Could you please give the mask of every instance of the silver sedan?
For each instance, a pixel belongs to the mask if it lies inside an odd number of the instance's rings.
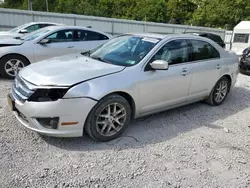
[[[30,65],[22,70],[16,78],[11,93],[8,98],[10,106],[18,120],[26,127],[41,134],[62,137],[71,137],[82,136],[85,130],[93,139],[100,141],[107,141],[117,138],[127,127],[131,118],[135,118],[162,111],[195,102],[204,100],[214,106],[221,105],[226,98],[230,90],[235,84],[238,74],[238,59],[236,54],[226,51],[217,44],[209,39],[188,35],[169,35],[165,36],[149,34],[127,34],[112,39],[96,49],[80,54],[75,54],[54,58]]]
[[[105,33],[88,28],[83,27],[69,26],[51,26],[36,31],[22,38],[16,39],[5,39],[0,40],[0,73],[7,78],[14,78],[17,74],[19,70],[28,65],[32,63],[50,58],[67,54],[86,51],[95,48],[101,44],[105,42],[111,38],[111,36]]]
[[[62,24],[47,22],[30,22],[25,24],[24,24],[7,31],[0,31],[0,39],[12,38],[23,37],[28,34],[33,32],[37,30],[45,27],[59,25],[64,25]]]

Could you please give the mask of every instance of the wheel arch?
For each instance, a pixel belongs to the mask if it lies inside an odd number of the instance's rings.
[[[127,100],[131,108],[131,118],[133,119],[135,117],[136,111],[136,107],[135,102],[133,98],[129,93],[122,91],[115,91],[113,92],[112,92],[108,94],[107,94],[100,99],[100,100],[110,95],[112,95],[116,94],[121,96]]]
[[[228,74],[226,74],[222,76],[219,80],[224,77],[226,77],[229,81],[229,92],[232,84],[232,79],[230,75]]]
[[[0,59],[0,61],[4,58],[8,56],[17,55],[15,56],[20,56],[27,60],[28,63],[31,64],[29,59],[25,56],[21,54],[17,53],[11,53],[3,55]]]

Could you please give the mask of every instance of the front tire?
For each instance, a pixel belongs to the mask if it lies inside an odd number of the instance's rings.
[[[230,88],[230,83],[227,77],[222,77],[216,84],[210,94],[206,101],[209,104],[214,106],[218,106],[222,104],[226,98],[229,92]]]
[[[26,66],[30,64],[29,63],[26,58],[23,57],[19,55],[6,55],[8,56],[4,56],[0,61],[0,70],[2,74],[5,78],[14,79],[17,75],[20,70]]]
[[[127,127],[130,121],[131,117],[131,108],[127,100],[121,96],[116,94],[112,94],[105,97],[97,103],[97,105],[93,108],[89,114],[85,124],[85,130],[91,138],[92,138],[97,141],[109,141],[114,139],[120,136],[122,133]]]

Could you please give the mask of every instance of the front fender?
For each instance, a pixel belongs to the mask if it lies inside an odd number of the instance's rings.
[[[140,101],[139,100],[139,90],[138,83],[136,77],[131,75],[136,75],[130,71],[124,71],[126,70],[123,71],[115,74],[109,75],[91,80],[81,83],[70,88],[63,98],[79,98],[84,97],[93,99],[98,101],[107,95],[112,93],[121,92],[125,93],[131,96],[134,101],[136,106],[138,106]]]

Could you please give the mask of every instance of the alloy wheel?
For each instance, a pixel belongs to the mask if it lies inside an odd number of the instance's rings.
[[[224,81],[221,81],[215,89],[214,98],[214,100],[218,103],[222,102],[225,98],[227,94],[228,89],[228,85],[226,81],[222,80]]]
[[[118,103],[113,103],[106,105],[101,111],[99,115],[97,116],[96,123],[98,133],[104,136],[112,136],[114,135],[121,130],[125,123],[126,122],[127,114],[125,107],[122,104]]]
[[[5,65],[5,71],[9,76],[13,77],[17,76],[18,72],[23,68],[25,67],[24,63],[21,61],[17,59],[12,59],[8,61],[7,61]]]

